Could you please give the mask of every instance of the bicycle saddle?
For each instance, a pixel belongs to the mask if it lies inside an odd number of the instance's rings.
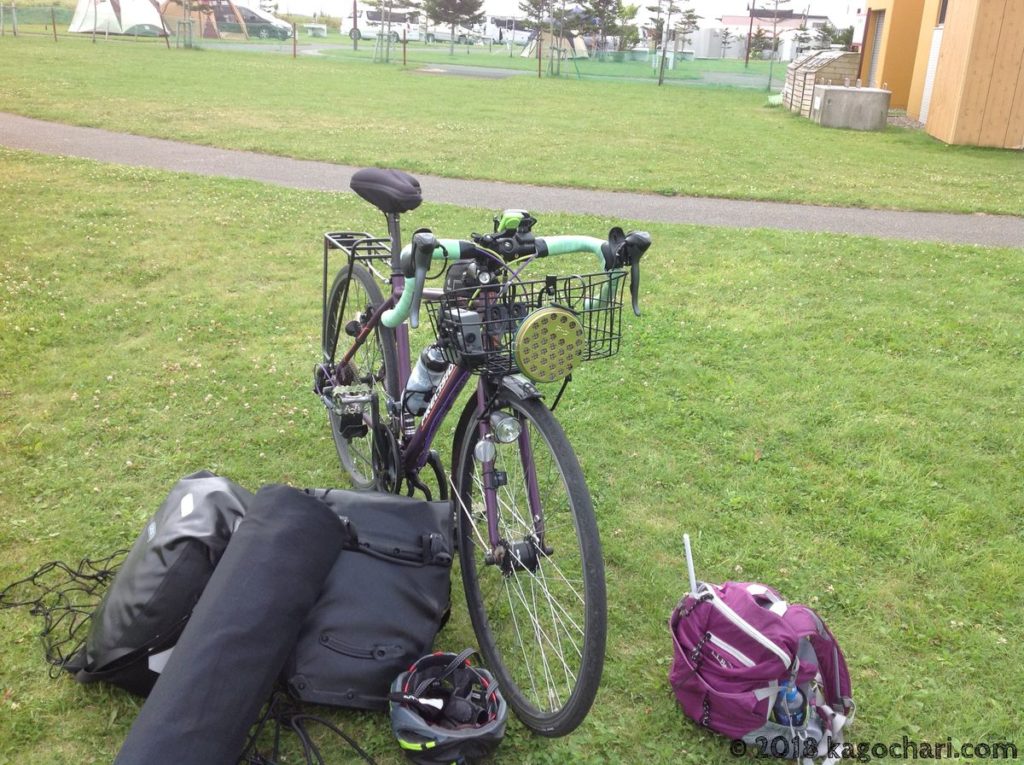
[[[373,168],[366,168],[356,172],[351,179],[350,188],[362,198],[386,214],[401,214],[417,208],[423,201],[419,182],[416,178],[400,170]]]

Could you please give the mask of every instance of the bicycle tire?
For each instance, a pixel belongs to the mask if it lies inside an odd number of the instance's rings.
[[[382,293],[371,273],[357,263],[345,266],[337,273],[329,293],[327,319],[323,350],[330,367],[334,368],[339,337],[343,335],[347,323],[352,320],[363,321],[383,302]],[[387,422],[386,408],[388,400],[394,400],[398,385],[398,365],[395,332],[379,323],[352,360],[353,382],[344,389],[349,392],[372,391],[377,393],[381,421]],[[341,467],[349,476],[355,488],[363,490],[377,487],[379,478],[374,453],[376,436],[368,416],[366,435],[346,437],[340,430],[341,418],[331,410],[327,412]],[[339,312],[344,302],[344,316]]]
[[[489,548],[479,473],[474,455],[479,420],[475,399],[469,402],[457,429],[454,443],[456,492],[453,500],[458,517],[460,567],[469,615],[485,662],[497,678],[509,705],[526,727],[543,736],[566,736],[584,720],[595,699],[603,668],[607,628],[607,609],[603,559],[591,498],[577,459],[560,424],[543,403],[505,391],[500,408],[517,417],[529,438],[543,509],[548,556],[532,545],[535,570],[508,570],[484,560]],[[533,531],[519,441],[512,444],[496,444],[495,468],[504,471],[509,481],[499,488],[499,534],[506,541],[525,542]],[[532,635],[519,630],[524,623],[532,628]]]

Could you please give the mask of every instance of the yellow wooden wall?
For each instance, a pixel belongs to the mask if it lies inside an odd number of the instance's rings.
[[[1024,3],[1019,0],[952,0],[949,4],[932,94],[932,103],[926,128],[930,134],[948,143],[1024,148]]]
[[[886,86],[892,93],[890,104],[892,108],[902,109],[908,106],[914,70],[914,65],[922,23],[922,10],[926,0],[870,0],[868,21],[864,42],[864,49],[861,61],[860,77],[865,86],[881,87]],[[886,11],[875,81],[867,82],[873,50],[877,11]]]
[[[1020,0],[950,0],[926,128],[928,133],[948,143],[1013,148],[1024,148],[1024,2]]]

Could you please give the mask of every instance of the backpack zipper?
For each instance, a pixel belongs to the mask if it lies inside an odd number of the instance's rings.
[[[710,632],[710,643],[719,649],[729,654],[743,665],[749,667],[755,666],[755,662],[735,647]]]
[[[711,595],[711,603],[731,622],[751,638],[776,655],[784,664],[788,670],[793,661],[786,652],[745,620],[723,601],[713,589],[709,588]]]

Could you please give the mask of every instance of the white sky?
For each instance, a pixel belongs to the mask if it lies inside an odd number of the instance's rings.
[[[853,24],[857,13],[867,6],[868,0],[790,0],[787,4],[780,2],[780,8],[802,11],[808,9],[811,14],[829,16],[834,24],[841,27]],[[683,8],[693,7],[704,20],[701,26],[710,26],[715,18],[724,15],[745,15],[750,0],[675,0]],[[337,16],[350,15],[352,5],[351,0],[278,0],[280,12],[311,13],[315,10]],[[484,0],[485,12],[506,15],[521,15],[518,10],[519,0]],[[773,0],[755,0],[758,7],[773,7]],[[632,0],[642,7],[653,4],[653,0]],[[358,0],[360,7],[369,4],[367,0]]]
[[[845,26],[853,23],[853,17],[867,6],[869,0],[791,0],[787,3],[780,2],[780,9],[790,9],[796,11],[802,11],[809,7],[811,14],[829,16],[836,25]],[[676,0],[677,5],[683,8],[693,7],[701,17],[708,21],[723,15],[745,15],[750,0],[680,0]],[[519,0],[485,0],[484,6],[488,12],[518,15]],[[773,7],[773,0],[756,0],[757,7]],[[654,4],[653,0],[631,0],[642,6]]]

